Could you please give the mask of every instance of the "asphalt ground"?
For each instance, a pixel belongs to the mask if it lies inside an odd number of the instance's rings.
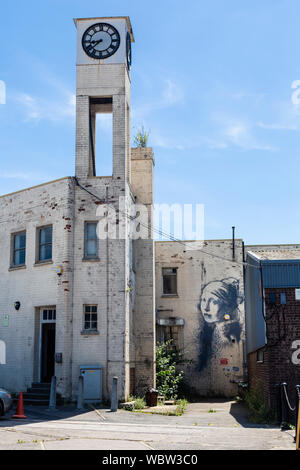
[[[26,407],[24,411],[27,419],[13,419],[14,409],[5,417],[0,418],[0,450],[91,450],[162,451],[179,450],[183,451],[202,450],[295,450],[294,435],[294,430],[281,431],[278,426],[258,425],[249,422],[246,408],[239,402],[224,400],[214,400],[189,404],[183,416],[172,416],[120,410],[114,413],[106,408],[100,408],[94,409],[88,406],[84,411],[79,411],[73,406],[62,406],[52,412],[45,407]]]

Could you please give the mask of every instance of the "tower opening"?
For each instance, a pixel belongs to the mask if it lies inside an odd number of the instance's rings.
[[[91,154],[90,163],[90,175],[95,176],[111,176],[113,173],[113,124],[112,101],[112,97],[106,97],[102,98],[90,98],[90,156]]]

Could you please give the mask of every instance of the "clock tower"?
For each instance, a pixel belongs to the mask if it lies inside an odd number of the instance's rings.
[[[131,43],[135,42],[129,17],[108,17],[104,18],[87,18],[74,20],[77,30],[77,73],[76,96],[76,176],[80,179],[96,177],[96,159],[101,159],[101,155],[96,155],[96,144],[95,140],[96,130],[96,114],[105,113],[112,113],[113,121],[113,179],[130,181],[130,78],[131,56]]]

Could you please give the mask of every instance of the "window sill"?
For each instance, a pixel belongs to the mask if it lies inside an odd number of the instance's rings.
[[[82,261],[85,262],[99,262],[102,260],[99,258],[82,258]]]
[[[99,335],[99,331],[97,330],[82,330],[81,333],[81,335],[88,336],[90,336]]]
[[[46,265],[51,264],[53,264],[53,261],[51,260],[46,260],[44,261],[38,261],[33,265],[34,267]]]
[[[179,298],[179,295],[177,294],[162,294],[162,296],[160,297],[165,298]]]
[[[12,266],[7,270],[9,271],[13,271],[22,269],[26,269],[26,265],[20,265],[16,266]]]

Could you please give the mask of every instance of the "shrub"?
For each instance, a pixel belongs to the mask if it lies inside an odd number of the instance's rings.
[[[259,390],[253,390],[249,391],[246,391],[244,395],[244,400],[248,408],[249,412],[249,418],[250,422],[259,424],[270,423],[274,422],[276,417],[275,416],[274,411],[270,410],[267,404],[261,391]]]
[[[186,399],[179,399],[181,400],[176,400],[176,406],[177,404],[176,413],[177,416],[181,416],[184,412],[186,408],[188,403]]]
[[[179,361],[180,357],[179,353],[172,347],[172,340],[170,340],[165,343],[158,344],[156,350],[156,374],[157,388],[160,395],[164,395],[166,399],[176,399],[178,395],[178,391],[179,385],[183,378],[183,372],[178,372],[176,369],[176,365]]]
[[[146,403],[144,399],[145,398],[136,398],[134,401],[134,409],[141,410],[145,408],[146,407]]]
[[[147,146],[148,140],[150,133],[151,132],[147,132],[144,128],[144,126],[142,126],[141,129],[138,130],[134,138],[134,143],[135,147],[140,148],[146,148]]]

